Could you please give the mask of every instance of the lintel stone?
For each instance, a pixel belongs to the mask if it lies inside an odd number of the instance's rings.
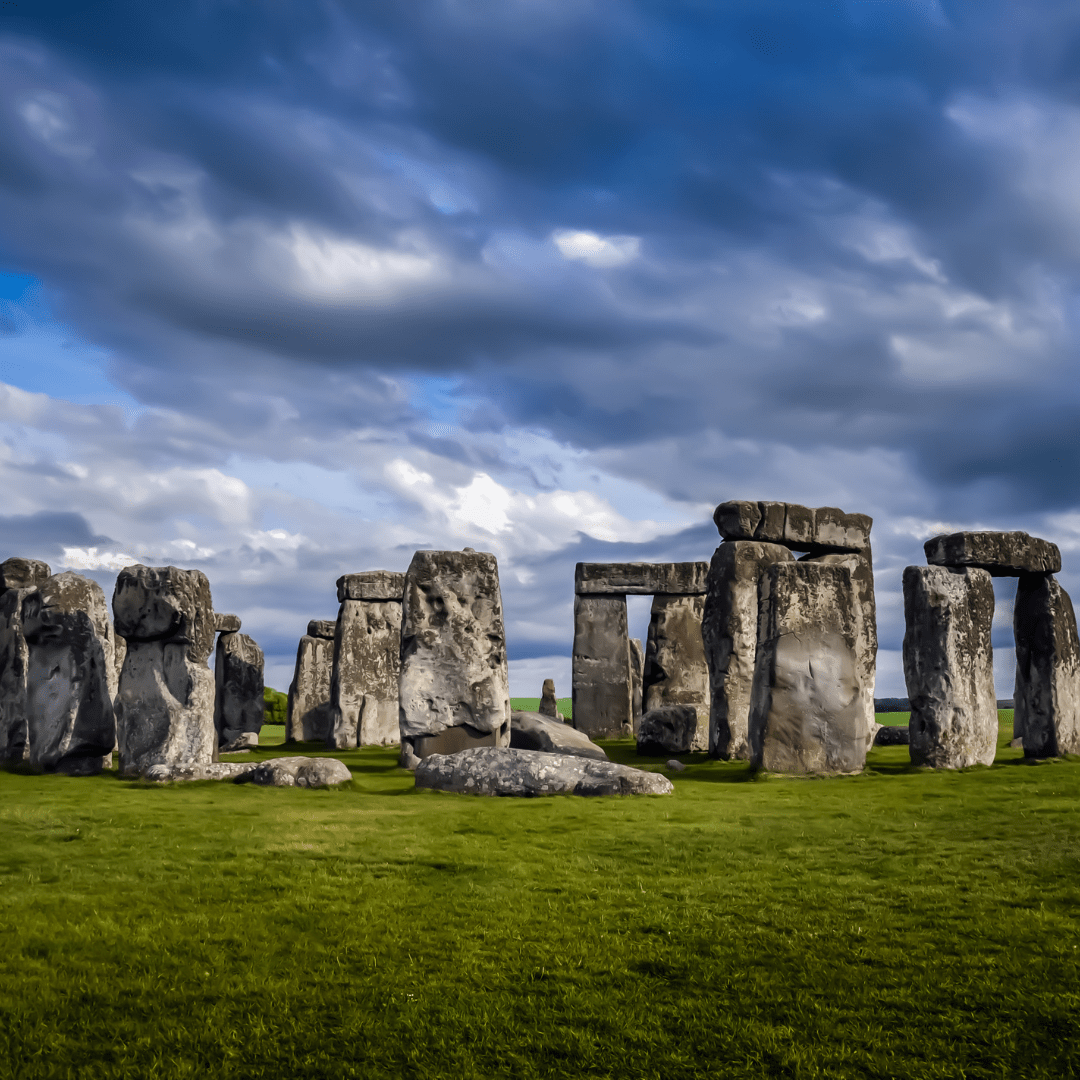
[[[704,595],[707,591],[706,579],[710,565],[706,562],[685,562],[681,563],[578,563],[575,572],[575,590],[577,595]]]
[[[347,600],[402,601],[405,585],[405,573],[375,570],[344,575],[337,580],[338,603],[342,603]]]
[[[961,532],[936,536],[925,542],[924,549],[928,565],[952,567],[969,567],[987,570],[991,576],[1019,576],[1024,573],[1055,574],[1061,570],[1061,555],[1057,545],[1021,531],[1007,532],[986,531],[982,532]]]
[[[713,517],[720,535],[727,541],[754,541],[780,544],[792,550],[817,555],[836,553],[863,552],[868,546],[873,519],[864,514],[848,513],[833,507],[808,508],[800,505],[777,502],[736,501],[718,504]]]

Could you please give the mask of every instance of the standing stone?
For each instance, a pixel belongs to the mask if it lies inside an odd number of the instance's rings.
[[[22,604],[31,591],[51,576],[49,565],[39,561],[13,557],[0,564],[0,764],[11,764],[24,760],[29,754],[27,719],[27,673],[29,653],[22,626]]]
[[[702,635],[702,621],[705,599],[704,595],[656,595],[653,600],[646,644],[643,678],[643,711],[647,713],[669,706],[687,706],[694,709],[697,717],[697,731],[690,740],[689,750],[707,751],[709,744],[709,671],[705,659]]]
[[[554,682],[551,678],[543,681],[542,694],[538,710],[541,715],[557,719],[561,719],[558,709],[557,699],[555,692]]]
[[[1014,633],[1017,661],[1014,701],[1014,732],[1021,731],[1025,756],[1038,758],[1080,753],[1080,642],[1071,598],[1051,575],[1024,574],[1020,577],[1014,608]]]
[[[643,712],[643,686],[645,659],[645,649],[640,639],[629,639],[629,657],[631,672],[632,713],[632,732],[636,736],[638,732]]]
[[[215,683],[207,661],[214,645],[215,621],[209,583],[201,571],[137,565],[123,569],[118,576],[112,604],[116,631],[127,640],[128,649],[120,679],[117,720],[120,767],[124,773],[141,773],[152,765],[205,764],[217,759],[217,736],[214,723]]]
[[[115,716],[109,681],[114,662],[107,605],[103,591],[97,583],[70,571],[47,578],[23,600],[23,630],[28,648],[26,711],[30,765],[39,769],[82,775],[100,772],[105,754],[111,754],[116,738]]]
[[[308,625],[307,634],[300,639],[293,678],[288,691],[286,742],[305,741],[325,742],[332,725],[330,697],[336,623],[331,620],[311,620]]]
[[[773,564],[795,561],[789,549],[775,544],[746,541],[726,541],[717,548],[711,561],[702,618],[702,639],[704,655],[709,671],[710,701],[709,753],[725,759],[751,760],[753,756],[749,735],[750,712],[758,637],[758,590],[761,577]]]
[[[482,746],[509,747],[511,727],[505,636],[496,556],[468,550],[462,551],[417,551],[406,574],[402,617],[399,713],[403,761]]]
[[[633,727],[633,691],[628,637],[626,595],[579,595],[575,595],[572,688],[572,725],[592,738],[620,736],[625,725]]]
[[[906,629],[903,646],[904,673],[910,702],[909,741],[911,761],[917,765],[955,769],[977,764],[990,765],[994,760],[998,727],[993,677],[991,630],[994,608],[994,595],[990,575],[983,569],[908,566],[903,575]]]
[[[863,770],[871,732],[866,720],[861,666],[856,648],[865,631],[851,568],[806,561],[775,564],[761,577],[757,658],[751,706],[750,737],[755,763],[770,771],[803,774],[840,774]]]
[[[236,632],[224,632],[218,636],[215,661],[215,720],[219,749],[232,751],[257,747],[264,716],[264,653],[250,636]]]
[[[400,670],[402,599],[406,575],[385,571],[372,571],[342,576],[337,583],[340,608],[335,633],[330,700],[330,724],[326,745],[339,749],[368,745],[389,745],[399,742],[398,686]]]

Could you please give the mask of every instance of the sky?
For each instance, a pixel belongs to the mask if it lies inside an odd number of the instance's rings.
[[[404,570],[418,547],[489,550],[499,557],[513,695],[536,697],[546,676],[568,697],[575,562],[707,560],[719,541],[710,512],[728,498],[781,500],[871,514],[880,639],[877,696],[903,696],[901,570],[923,560],[924,539],[958,529],[1024,529],[1061,545],[1065,589],[1080,589],[1080,5],[1062,0],[788,0],[622,0],[419,0],[397,4],[266,0],[71,3],[1,0],[0,23],[0,550],[92,575],[111,596],[116,570],[135,561],[198,568],[209,576],[217,610],[235,612],[266,653],[268,685],[286,690],[307,620],[335,617],[337,576],[366,569]],[[998,581],[994,637],[997,695],[1012,695],[1011,584]],[[649,600],[630,598],[631,633],[645,635]]]

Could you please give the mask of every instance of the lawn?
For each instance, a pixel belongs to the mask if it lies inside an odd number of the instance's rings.
[[[42,1077],[1065,1077],[1080,1071],[1080,761],[1026,764],[1004,727],[996,766],[952,773],[912,770],[904,747],[875,748],[860,777],[810,781],[754,776],[746,766],[688,756],[672,797],[504,800],[415,791],[391,747],[342,752],[355,778],[345,790],[320,792],[207,783],[157,787],[108,775],[86,779],[0,774],[0,1077]],[[662,760],[637,758],[631,742],[605,743],[616,759],[661,769]],[[252,756],[280,754],[272,744]]]

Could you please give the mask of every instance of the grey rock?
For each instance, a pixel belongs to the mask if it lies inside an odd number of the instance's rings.
[[[998,729],[991,642],[994,596],[990,575],[983,569],[908,566],[903,575],[906,630],[903,645],[904,672],[911,709],[909,724],[911,761],[917,765],[953,769],[993,763]]]
[[[228,780],[238,783],[251,783],[262,786],[316,788],[323,788],[351,781],[351,772],[341,761],[331,758],[285,757],[262,762],[193,764],[189,763],[151,765],[142,773],[144,779],[159,782],[216,780]]]
[[[29,761],[32,767],[81,775],[101,771],[104,756],[111,753],[116,741],[114,706],[109,684],[114,664],[111,630],[104,593],[96,582],[70,571],[49,577],[23,598],[22,625],[28,649],[26,708]]]
[[[215,711],[214,720],[219,746],[232,745],[245,735],[253,735],[257,744],[264,717],[264,653],[250,636],[241,633],[225,632],[218,636],[215,663]]]
[[[553,679],[547,679],[543,681],[541,701],[540,699],[538,710],[541,715],[552,718],[560,718]]]
[[[24,760],[29,754],[27,724],[27,671],[29,660],[29,652],[22,629],[22,605],[24,598],[33,590],[9,588],[0,594],[0,763],[13,764]]]
[[[494,554],[465,551],[417,551],[407,573],[403,599],[399,693],[400,737],[420,759],[443,751],[447,745],[462,739],[473,745],[508,746],[510,738],[510,709],[504,624],[497,564]]]
[[[703,595],[674,596],[661,594],[654,597],[648,631],[643,676],[643,714],[668,706],[690,706],[696,711],[697,729],[689,749],[707,751],[709,744],[710,693],[708,667],[706,663],[702,635],[702,619],[705,599]]]
[[[250,731],[240,733],[233,741],[219,747],[219,755],[248,752],[259,747],[259,733]]]
[[[708,577],[709,590],[703,607],[702,626],[703,649],[709,671],[710,693],[709,753],[727,759],[751,760],[753,755],[749,735],[749,724],[758,635],[759,583],[766,570],[778,562],[794,562],[794,556],[784,546],[748,541],[729,541],[721,544],[714,553]]]
[[[951,567],[971,567],[985,570],[993,576],[1019,576],[1024,573],[1058,573],[1061,568],[1061,556],[1057,545],[1022,532],[962,532],[935,536],[925,542],[924,549],[928,565]]]
[[[219,633],[237,633],[241,628],[241,619],[236,614],[231,614],[215,613],[214,617],[215,629]]]
[[[640,639],[632,638],[628,641],[629,647],[632,722],[630,726],[630,736],[636,735],[640,722],[643,710],[644,684],[645,649]]]
[[[685,771],[687,765],[676,759],[671,759],[666,762],[665,767],[673,771],[680,772]]]
[[[1009,745],[1011,749],[1023,749],[1023,741],[1022,737],[1020,738],[1015,738],[1010,741]]]
[[[566,723],[538,713],[514,710],[511,714],[511,748],[587,757],[603,760],[607,759],[606,752],[585,735]]]
[[[750,737],[755,763],[772,772],[825,775],[857,773],[864,768],[870,733],[864,707],[865,693],[856,645],[865,632],[851,568],[817,562],[780,563],[769,567],[760,584],[758,644],[750,719]]]
[[[141,774],[135,774],[148,781],[161,782],[208,781],[235,780],[253,771],[256,763],[213,762],[201,764],[183,763],[149,765]]]
[[[1014,700],[1014,736],[1022,737],[1026,756],[1041,758],[1080,753],[1080,646],[1074,609],[1069,595],[1051,575],[1021,575],[1014,606],[1014,632],[1017,660]]]
[[[907,726],[898,726],[882,725],[876,733],[874,740],[874,746],[909,745],[909,730]]]
[[[16,557],[12,557],[0,563],[0,590],[14,589],[23,590],[34,588],[41,584],[52,575],[49,565],[41,561]]]
[[[791,549],[817,555],[833,553],[862,552],[868,545],[873,520],[866,515],[846,513],[833,507],[809,508],[795,504],[767,502],[730,501],[718,505],[714,513],[714,521],[721,536],[728,541],[755,541],[782,545]]]
[[[691,705],[666,705],[647,711],[643,714],[637,737],[637,753],[647,755],[659,755],[667,753],[687,753],[705,748],[700,744],[700,728],[697,708]]]
[[[308,636],[328,639],[332,641],[335,637],[336,631],[336,620],[311,620],[308,625],[307,632]]]
[[[324,635],[306,635],[299,641],[293,678],[288,693],[286,742],[305,741],[325,741],[331,729],[333,716],[330,701],[334,643]]]
[[[633,691],[631,658],[627,627],[626,596],[590,596],[576,595],[574,605],[574,631],[572,665],[572,724],[591,737],[619,737],[625,724],[633,726]]]
[[[339,604],[349,600],[388,601],[402,602],[405,585],[405,573],[375,570],[341,576],[337,582],[338,598]]]
[[[648,794],[669,794],[674,790],[670,781],[662,775],[612,763],[574,756],[515,749],[490,747],[468,749],[456,754],[431,756],[420,762],[415,771],[416,787],[478,795],[527,797],[560,794],[588,796]]]
[[[575,572],[575,590],[577,595],[653,595],[659,593],[674,595],[703,595],[706,590],[707,562],[685,562],[681,563],[578,563]]]
[[[125,774],[143,774],[151,765],[209,764],[216,759],[218,741],[214,723],[215,683],[207,662],[215,637],[215,618],[208,580],[201,572],[170,567],[155,568],[139,565],[123,569],[117,578],[113,602],[116,631],[127,639],[127,653],[121,673],[117,703],[117,729],[120,769]]]

